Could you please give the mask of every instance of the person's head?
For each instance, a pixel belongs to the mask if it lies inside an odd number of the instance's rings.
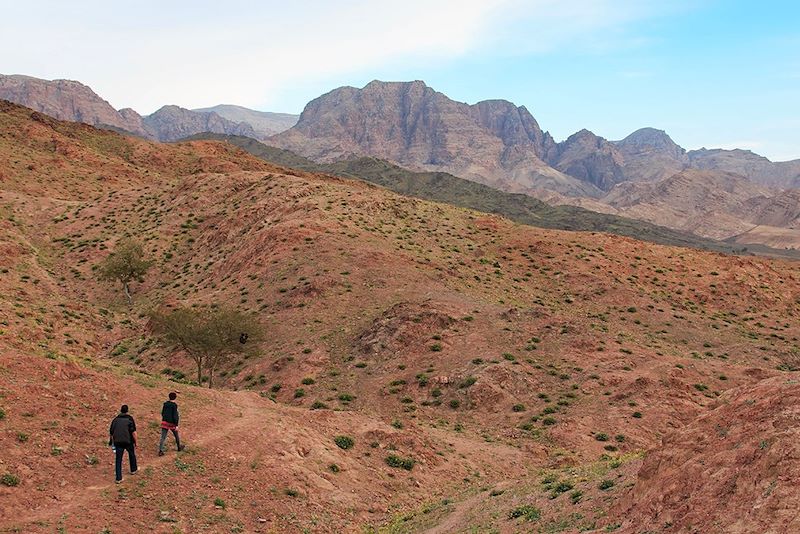
[[[177,398],[177,393],[175,392],[170,392],[169,395],[169,399],[173,401]]]
[[[122,405],[119,412],[125,414],[128,413],[129,409],[128,405],[124,404],[125,405]]]

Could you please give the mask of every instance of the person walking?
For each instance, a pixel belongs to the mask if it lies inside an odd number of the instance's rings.
[[[161,437],[159,447],[158,455],[162,457],[165,453],[165,443],[167,436],[169,430],[174,436],[176,442],[177,450],[180,451],[184,450],[185,446],[181,444],[178,430],[179,418],[178,406],[175,400],[178,394],[174,391],[169,393],[169,400],[165,401],[162,408]]]
[[[119,414],[111,421],[109,445],[115,449],[115,477],[116,483],[122,482],[122,463],[124,452],[128,452],[131,475],[135,475],[138,469],[135,449],[137,441],[137,435],[135,422],[132,416],[128,414],[129,409],[127,405],[122,405]]]

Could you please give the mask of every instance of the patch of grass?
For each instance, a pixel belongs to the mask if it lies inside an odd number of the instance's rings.
[[[539,509],[532,505],[523,505],[513,509],[509,513],[509,519],[515,519],[522,518],[526,521],[530,522],[539,520],[541,517],[541,513]]]

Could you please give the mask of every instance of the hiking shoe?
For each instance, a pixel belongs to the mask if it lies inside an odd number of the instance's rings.
[[[138,469],[135,471],[131,471],[130,475],[131,474],[132,475],[136,475],[138,473]]]
[[[115,483],[118,484],[122,483],[123,480],[121,479],[117,480],[115,480]]]
[[[165,452],[163,450],[159,450],[158,452],[158,456],[164,456]]]
[[[179,451],[177,452],[180,452],[184,450],[185,449],[185,445],[180,445],[182,446],[179,446],[177,450]]]

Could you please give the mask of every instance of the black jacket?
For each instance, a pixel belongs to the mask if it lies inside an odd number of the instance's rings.
[[[176,403],[172,401],[166,401],[163,405],[161,414],[162,416],[162,421],[173,424],[177,426],[179,423],[179,416],[178,407]]]
[[[112,422],[110,428],[110,433],[111,441],[116,445],[129,445],[134,443],[133,434],[136,430],[135,420],[128,414],[119,414]]]

